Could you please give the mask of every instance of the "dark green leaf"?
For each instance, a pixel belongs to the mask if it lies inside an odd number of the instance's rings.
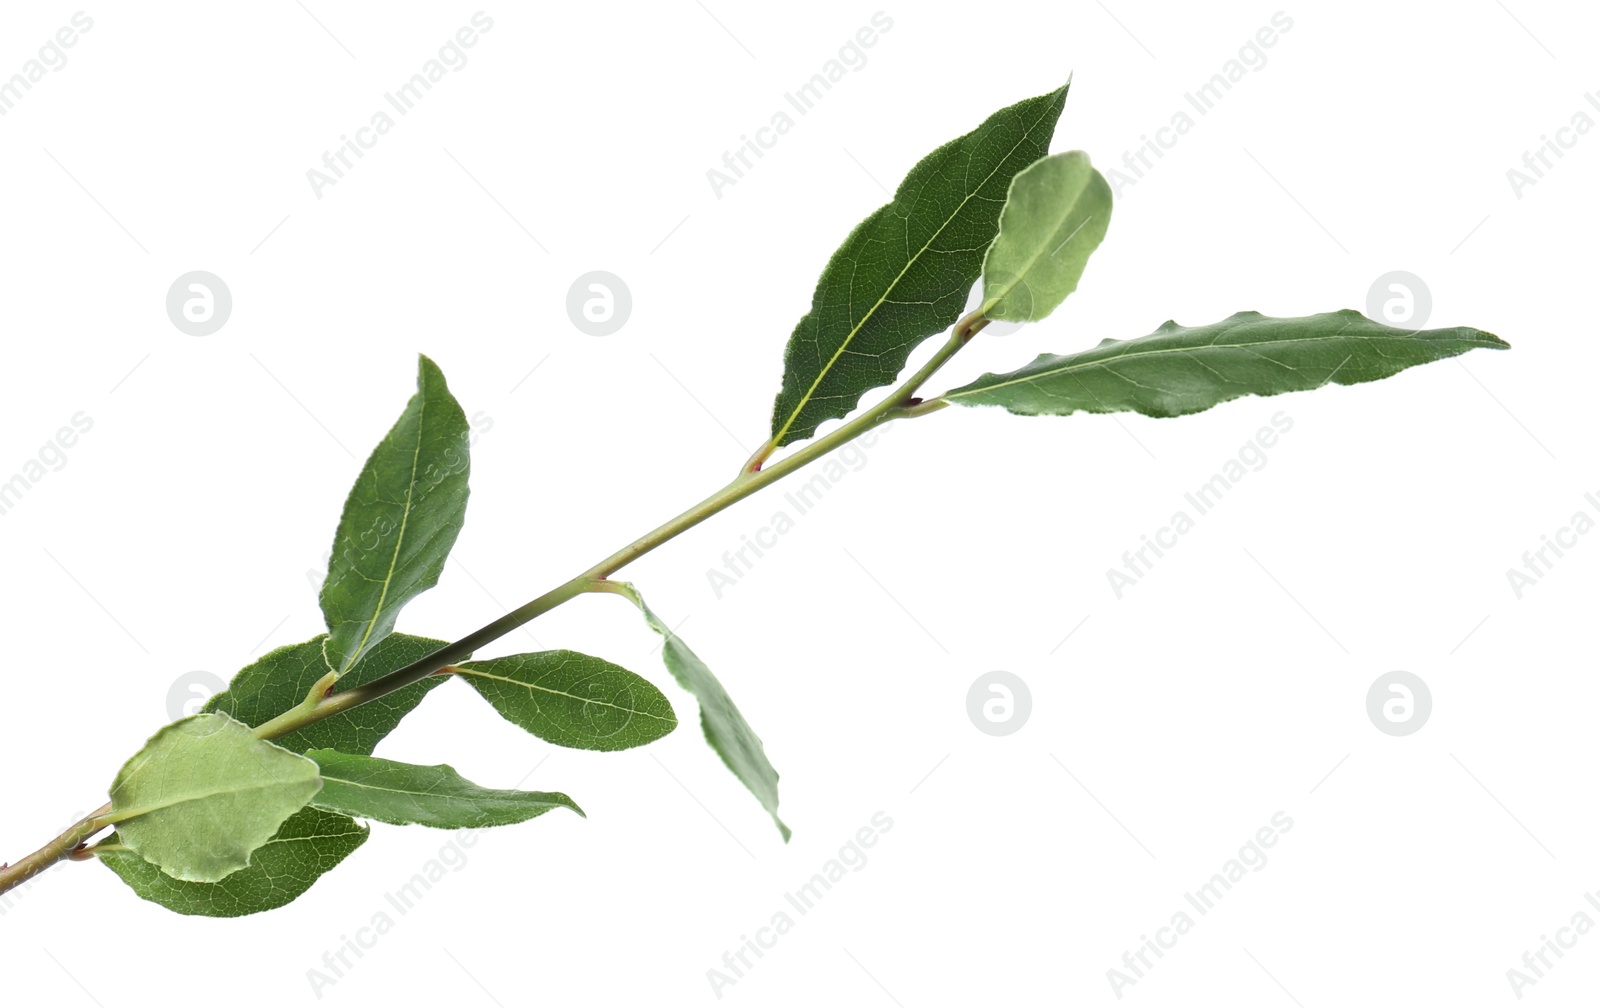
[[[1169,321],[1151,335],[1127,341],[1106,340],[1092,349],[1063,356],[1043,355],[1025,367],[1005,374],[989,374],[942,397],[964,405],[997,405],[1022,415],[1064,415],[1079,411],[1101,413],[1132,411],[1159,418],[1190,414],[1245,395],[1271,395],[1317,388],[1330,383],[1349,385],[1386,378],[1412,366],[1455,356],[1478,347],[1503,349],[1509,345],[1490,333],[1463,327],[1411,332],[1385,326],[1349,310],[1296,318],[1274,318],[1244,311],[1213,325],[1190,328]]]
[[[141,897],[181,914],[217,917],[237,917],[282,907],[304,893],[320,876],[333,868],[367,839],[369,829],[346,816],[306,807],[286,820],[271,839],[254,851],[249,865],[214,883],[179,881],[130,850],[108,849],[99,858]],[[114,846],[122,842],[116,833],[105,842]]]
[[[997,232],[1000,212],[1013,176],[1046,153],[1068,90],[1063,89],[1013,105],[992,115],[974,131],[941,146],[911,169],[891,200],[860,223],[830,259],[814,292],[812,307],[796,326],[786,350],[783,382],[773,408],[772,438],[780,446],[810,437],[823,421],[848,415],[866,391],[893,381],[918,343],[955,323],[980,272],[984,253]]]
[[[369,457],[349,495],[339,523],[320,600],[330,633],[325,643],[330,668],[344,675],[367,651],[392,631],[399,611],[411,599],[436,583],[463,522],[468,494],[468,423],[436,365],[424,356],[419,363],[418,390],[394,426]]]
[[[288,818],[306,805],[321,786],[317,763],[256,737],[249,727],[223,713],[201,713],[162,727],[121,769],[111,789],[111,820],[119,823],[121,843],[178,880],[214,883],[249,865],[252,852],[269,841]]]
[[[773,818],[785,841],[789,840],[792,831],[777,816],[779,775],[765,756],[763,743],[746,721],[722,685],[701,659],[661,620],[648,608],[635,589],[628,585],[628,590],[644,615],[649,626],[664,638],[663,661],[681,686],[695,696],[700,705],[703,732],[708,742],[738,779],[754,794]]]
[[[323,657],[323,635],[307,642],[276,649],[239,672],[225,691],[212,697],[203,709],[225,713],[249,725],[257,727],[300,703],[329,670]],[[434,676],[272,740],[278,745],[299,753],[315,747],[367,755],[430,691],[442,683],[445,677]],[[334,688],[335,694],[365,683],[423,658],[444,645],[442,641],[395,633],[377,644]]]
[[[465,779],[448,765],[422,766],[323,749],[305,754],[320,766],[324,786],[313,801],[314,807],[397,825],[417,824],[442,828],[479,828],[522,822],[562,806],[583,815],[582,810],[565,794],[483,788]]]
[[[667,735],[678,723],[667,699],[654,685],[633,673],[601,659],[568,650],[559,650],[516,655],[458,666],[463,678],[507,719],[540,738],[557,745],[581,749],[612,751],[641,746]]]

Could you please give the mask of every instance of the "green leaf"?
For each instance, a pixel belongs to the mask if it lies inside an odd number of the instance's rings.
[[[681,686],[695,696],[700,705],[702,730],[707,741],[737,778],[754,794],[772,817],[786,842],[790,839],[791,831],[777,815],[779,775],[765,755],[763,743],[747,722],[722,685],[701,659],[646,605],[636,589],[627,585],[628,596],[637,604],[650,627],[663,637],[663,659],[668,669]]]
[[[407,602],[436,583],[462,525],[468,496],[469,446],[468,423],[435,363],[421,356],[417,391],[396,423],[368,458],[348,498],[338,527],[320,601],[330,633],[325,643],[329,667],[343,675],[370,649],[392,631],[398,613]]]
[[[546,741],[571,748],[612,751],[644,745],[667,735],[678,723],[666,697],[646,679],[602,659],[567,650],[555,650],[466,663],[457,667],[464,679],[510,721]]]
[[[1331,383],[1349,385],[1386,378],[1412,366],[1451,357],[1479,347],[1503,349],[1509,346],[1493,334],[1465,327],[1410,332],[1381,325],[1350,309],[1299,318],[1274,318],[1243,311],[1218,324],[1190,328],[1169,321],[1151,335],[1127,341],[1106,340],[1092,349],[1064,356],[1042,355],[1027,366],[1005,374],[987,374],[972,383],[944,394],[943,399],[965,405],[996,405],[1024,415],[1064,415],[1079,411],[1101,413],[1132,411],[1158,418],[1194,413],[1245,395],[1270,395],[1312,389]]]
[[[255,736],[249,727],[225,714],[201,713],[164,726],[120,771],[113,785],[111,821],[119,823],[121,842],[173,877],[183,881],[215,882],[249,865],[251,853],[271,839],[286,819],[305,806],[322,785],[314,762]]]
[[[811,310],[797,324],[786,350],[783,382],[773,409],[772,438],[777,447],[810,437],[824,420],[847,416],[866,391],[893,381],[918,343],[955,323],[980,272],[984,252],[995,236],[1004,199],[1013,176],[1045,154],[1068,91],[1066,86],[1052,93],[1024,101],[997,112],[971,132],[938,148],[910,170],[891,201],[860,222],[830,259],[815,289]]]
[[[472,828],[505,825],[525,821],[561,806],[585,815],[566,794],[483,788],[463,778],[449,765],[422,766],[321,749],[305,754],[320,766],[324,786],[312,803],[318,808],[397,825],[417,824],[442,828]]]
[[[328,670],[322,649],[323,635],[310,641],[276,649],[240,671],[226,690],[210,698],[203,710],[225,713],[253,727],[265,723],[300,703]],[[324,719],[273,740],[278,745],[298,753],[317,747],[367,755],[430,691],[445,682],[445,677],[431,676],[422,681]],[[378,643],[335,687],[334,694],[354,688],[429,655],[445,644],[440,640],[395,633]]]
[[[100,860],[134,890],[138,896],[181,914],[215,917],[237,917],[278,908],[303,895],[321,875],[333,869],[368,838],[369,829],[346,816],[307,807],[287,818],[277,832],[252,854],[249,866],[234,872],[217,882],[190,882],[177,880],[129,849],[108,849],[99,855]],[[121,843],[120,835],[113,833],[105,843],[115,846]]]
[[[1041,159],[1014,177],[1000,218],[999,233],[984,258],[984,316],[995,321],[1033,322],[1048,316],[1076,287],[1091,254],[1099,245],[1108,229],[1113,201],[1112,190],[1083,151],[1074,151]]]

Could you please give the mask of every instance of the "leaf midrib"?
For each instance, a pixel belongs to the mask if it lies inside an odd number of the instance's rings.
[[[370,790],[426,798],[473,803],[490,799],[523,802],[535,804],[556,804],[541,798],[532,797],[532,793],[513,790],[503,791],[492,789],[480,789],[477,795],[424,791],[416,791],[384,785],[369,784],[341,777],[330,776],[324,773],[324,780]]]
[[[452,795],[435,792],[415,791],[394,787],[369,784],[342,777],[331,776],[324,772],[324,780],[359,788],[397,794],[428,798],[460,798],[461,796]]]
[[[288,780],[259,783],[240,787],[222,788],[199,794],[188,795],[159,803],[132,809],[113,809],[111,822],[121,822],[162,810],[225,795],[243,794],[248,792],[284,788],[307,782],[299,780]]]
[[[1393,340],[1397,337],[1380,334],[1347,334],[1342,331],[1331,335],[1287,339],[1279,338],[1250,342],[1226,343],[1215,342],[1196,347],[1154,348],[1113,355],[1089,361],[1077,362],[996,383],[948,393],[943,398],[949,400],[993,391],[1014,385],[1031,383],[1043,378],[1054,377],[1080,370],[1138,358],[1177,353],[1193,353],[1213,349],[1244,349],[1276,345],[1296,345],[1337,340]]]
[[[417,432],[412,461],[401,519],[388,571],[383,580],[379,597],[356,648],[345,657],[340,674],[348,672],[357,662],[365,650],[380,617],[398,565],[398,559],[404,540],[414,495],[421,448],[425,434],[425,420],[427,405],[427,396],[425,390],[418,393]]]
[[[324,834],[290,837],[274,837],[264,842],[258,850],[274,844],[311,842],[316,840],[333,839],[342,839],[363,833],[361,829],[357,827],[347,832],[338,834]],[[143,855],[131,848],[125,846],[119,849],[106,850],[106,854],[124,854],[144,861]]]
[[[649,717],[663,721],[673,720],[673,718],[651,713],[642,709],[626,707],[606,701],[589,698],[503,676],[494,675],[462,666],[457,666],[462,673],[521,686],[531,691],[538,691],[575,700],[583,703],[610,707],[617,710]]]

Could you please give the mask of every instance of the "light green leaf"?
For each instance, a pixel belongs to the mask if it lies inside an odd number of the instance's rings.
[[[463,522],[468,494],[469,448],[468,423],[435,363],[421,356],[417,391],[392,429],[371,454],[351,490],[338,527],[320,600],[329,631],[325,646],[329,667],[343,675],[371,648],[393,630],[398,613],[407,602],[436,583]]]
[[[810,437],[824,420],[847,416],[866,391],[893,381],[918,343],[955,323],[980,272],[983,254],[997,232],[1000,209],[1013,176],[1045,154],[1067,93],[1067,87],[1014,105],[993,114],[975,130],[936,149],[910,170],[891,201],[860,222],[830,259],[815,289],[811,310],[801,319],[788,342],[782,385],[773,409],[772,436],[777,447]]]
[[[179,720],[162,728],[119,772],[111,790],[112,810],[109,820],[118,823],[122,843],[170,875],[182,881],[215,882],[249,865],[251,853],[269,840],[288,817],[305,806],[321,786],[316,763],[255,736],[249,727],[224,714],[204,713]]]
[[[310,641],[277,649],[238,672],[226,690],[210,698],[203,710],[225,713],[254,728],[296,706],[328,671],[322,650],[323,635]],[[311,724],[273,740],[278,745],[298,753],[315,747],[367,755],[430,691],[445,682],[445,677],[431,676],[419,682]],[[377,644],[334,688],[335,695],[408,665],[445,646],[443,641],[394,633]]]
[[[483,788],[463,778],[449,765],[422,766],[322,749],[305,754],[320,766],[324,786],[312,803],[318,808],[397,825],[417,824],[442,828],[478,828],[519,823],[561,806],[585,815],[566,794]]]
[[[466,663],[457,667],[462,677],[508,720],[546,741],[571,748],[612,751],[644,745],[667,735],[678,723],[666,697],[646,679],[602,659],[567,650],[555,650]]]
[[[1112,190],[1083,151],[1074,151],[1041,159],[1014,177],[1000,218],[999,233],[986,254],[983,267],[984,295],[983,310],[987,319],[1030,323],[1048,316],[1076,287],[1091,254],[1099,245],[1108,229],[1113,201]]]
[[[105,843],[111,846],[99,855],[100,860],[134,890],[138,896],[181,914],[217,917],[237,917],[282,907],[302,895],[323,874],[331,870],[368,838],[369,829],[348,817],[307,806],[288,818],[268,841],[252,853],[249,865],[216,882],[190,882],[177,880],[129,849],[117,849],[122,840],[115,832]]]
[[[1098,413],[1132,411],[1159,418],[1190,414],[1245,395],[1271,395],[1317,388],[1330,383],[1349,385],[1386,378],[1412,366],[1447,358],[1481,347],[1503,349],[1509,346],[1493,334],[1465,327],[1410,332],[1381,325],[1350,309],[1299,318],[1275,318],[1244,311],[1216,324],[1190,328],[1169,321],[1151,335],[1127,341],[1106,340],[1092,349],[1062,356],[1043,355],[1023,368],[1004,374],[986,374],[974,382],[944,394],[944,400],[965,405],[996,405],[1024,415],[1064,415],[1079,411]]]
[[[681,686],[695,696],[700,705],[702,729],[707,741],[737,778],[755,795],[771,816],[787,843],[792,833],[777,815],[779,774],[767,759],[762,741],[749,725],[724,688],[707,666],[666,624],[649,609],[635,588],[626,584],[627,594],[638,605],[649,626],[664,638],[663,661]]]

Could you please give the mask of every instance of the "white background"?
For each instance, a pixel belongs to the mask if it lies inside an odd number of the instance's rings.
[[[880,810],[893,830],[720,999],[750,1005],[1115,1004],[1108,973],[1281,810],[1293,829],[1121,999],[1148,1005],[1512,1004],[1508,972],[1598,889],[1593,608],[1600,537],[1587,536],[1518,600],[1505,575],[1600,492],[1591,437],[1595,133],[1517,196],[1505,173],[1589,104],[1595,13],[1543,0],[1456,4],[1346,3],[1284,7],[1293,29],[1121,199],[1080,292],[1044,324],[976,344],[948,370],[953,384],[1033,357],[1253,309],[1280,316],[1363,306],[1375,277],[1404,268],[1432,288],[1432,325],[1478,325],[1513,343],[1359,387],[1232,403],[1181,421],[948,410],[893,427],[819,506],[718,600],[705,575],[782,506],[781,492],[745,502],[627,571],[730,687],[780,770],[789,846],[698,737],[691,699],[669,687],[685,727],[656,746],[614,755],[557,750],[501,721],[459,683],[439,690],[380,750],[394,759],[450,763],[483,784],[565,790],[588,809],[482,835],[468,859],[320,995],[327,1004],[716,1004],[708,974]],[[469,521],[440,586],[406,610],[401,630],[456,636],[559,582],[722,483],[763,436],[785,341],[829,252],[920,156],[1005,105],[1076,79],[1052,149],[1084,148],[1106,169],[1155,132],[1281,8],[1271,3],[1136,5],[1126,0],[884,6],[893,28],[742,180],[716,197],[705,175],[881,9],[847,2],[506,5],[455,71],[319,199],[305,176],[480,9],[476,5],[285,3],[107,6],[53,71],[1,117],[5,366],[0,479],[10,478],[79,410],[94,427],[0,522],[6,638],[0,856],[18,858],[100,801],[115,770],[167,716],[168,688],[195,669],[226,677],[256,654],[319,632],[313,582],[353,473],[411,393],[417,351],[434,356],[479,427]],[[95,864],[62,866],[16,895],[0,919],[8,1004],[315,1003],[309,971],[366,925],[451,834],[378,825],[370,842],[291,907],[238,921],[184,918],[142,901]],[[1280,409],[1294,429],[1120,601],[1105,576]],[[505,640],[504,652],[562,645],[605,655],[665,683],[649,633],[619,598],[587,597]],[[179,333],[163,309],[173,279],[198,268],[222,276],[235,299],[229,323],[206,338]],[[1367,687],[1397,668],[1429,683],[1434,713],[1416,735],[1390,738],[1367,720]],[[997,668],[1027,681],[1034,711],[1021,732],[994,739],[967,720],[967,687]],[[591,338],[568,322],[566,288],[596,268],[623,278],[635,305],[621,332]],[[0,13],[0,77],[16,73],[78,8],[40,2]],[[1522,998],[1571,1005],[1600,984],[1600,937],[1582,937]]]

